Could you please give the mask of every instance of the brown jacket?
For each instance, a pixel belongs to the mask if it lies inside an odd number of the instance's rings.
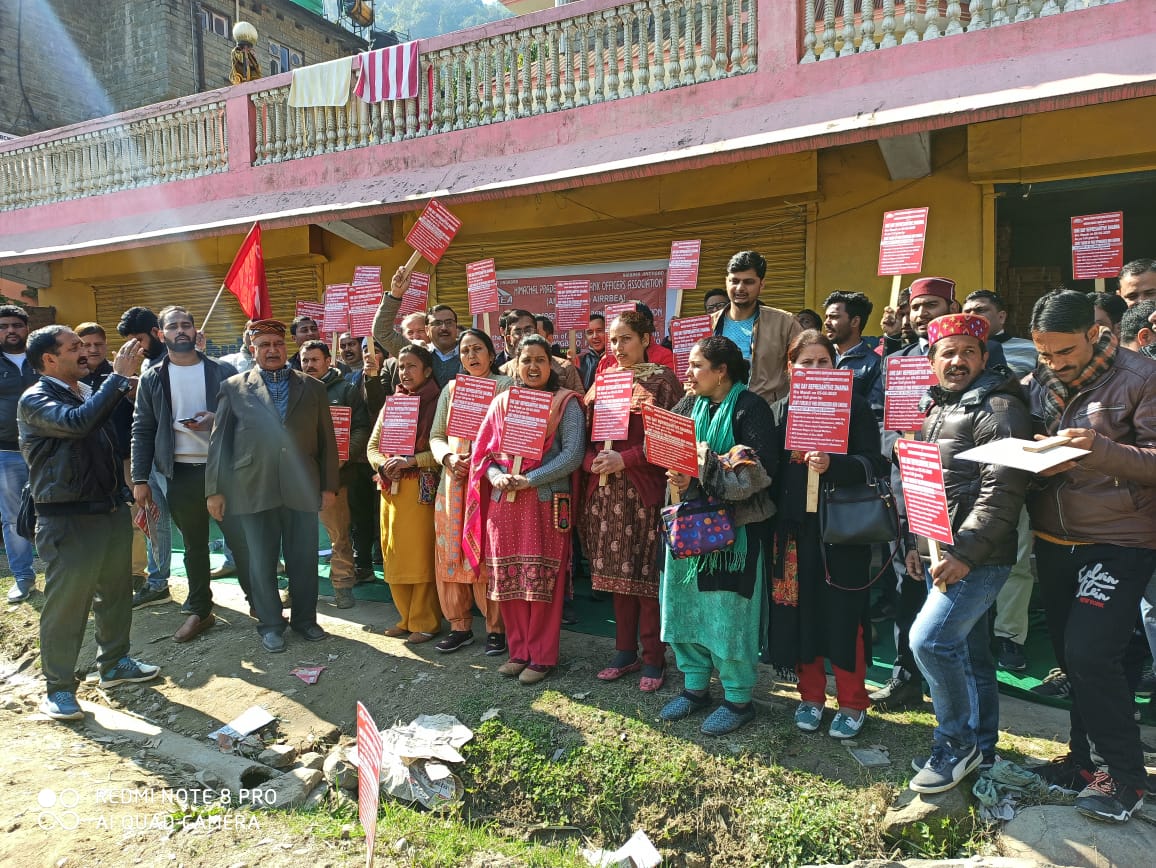
[[[770,404],[788,395],[789,387],[789,378],[787,373],[786,352],[790,342],[802,329],[789,312],[759,304],[757,317],[752,334],[751,369],[748,387]],[[725,307],[711,316],[715,335],[723,335],[723,319],[729,308]]]
[[[1091,453],[1078,460],[1075,468],[1048,478],[1038,478],[1044,487],[1028,499],[1032,529],[1064,540],[1156,549],[1156,362],[1130,350],[1119,349],[1112,368],[1071,398],[1053,429],[1044,431],[1042,400],[1045,388],[1034,375],[1030,381],[1033,420],[1039,433],[1051,434],[1062,428],[1091,428],[1097,432]]]

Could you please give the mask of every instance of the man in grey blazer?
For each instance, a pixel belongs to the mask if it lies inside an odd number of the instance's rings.
[[[251,592],[262,644],[271,654],[285,651],[285,626],[276,582],[278,553],[283,550],[292,604],[289,626],[308,641],[320,641],[328,636],[316,621],[318,582],[318,511],[331,504],[340,485],[337,448],[324,385],[289,367],[284,324],[271,319],[252,323],[252,348],[257,367],[222,383],[210,439],[206,472],[206,502],[210,514],[220,522],[226,513],[237,517],[248,543]]]

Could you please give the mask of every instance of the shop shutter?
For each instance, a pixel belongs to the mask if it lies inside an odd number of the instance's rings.
[[[123,312],[133,306],[146,306],[157,312],[167,305],[178,304],[188,308],[199,325],[208,311],[227,271],[226,265],[220,269],[178,279],[150,281],[142,283],[95,286],[98,320],[110,334],[110,343],[116,345],[115,328]],[[282,269],[268,268],[267,278],[274,317],[288,324],[293,319],[297,300],[321,301],[323,291],[321,269],[318,265]],[[227,290],[222,296],[208,326],[207,335],[212,355],[236,352],[246,317],[235,298]]]
[[[758,250],[768,261],[766,284],[761,297],[763,303],[793,312],[803,308],[805,295],[807,207],[789,206],[746,211],[742,215],[673,224],[660,229],[620,229],[617,222],[613,232],[532,239],[516,239],[480,242],[456,241],[436,268],[436,301],[452,305],[464,321],[468,305],[466,292],[465,263],[494,257],[498,271],[521,269],[668,258],[672,240],[702,239],[702,252],[697,294],[699,299],[708,288],[723,288],[726,263],[733,254],[744,249]],[[697,293],[687,291],[682,313],[689,315],[701,312],[701,305],[693,301]]]

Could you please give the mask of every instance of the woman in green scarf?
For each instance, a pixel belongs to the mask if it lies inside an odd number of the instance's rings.
[[[774,507],[770,495],[771,473],[778,465],[778,450],[772,439],[773,419],[767,402],[746,388],[750,366],[731,339],[714,335],[697,343],[690,354],[686,379],[688,393],[672,411],[694,419],[698,441],[698,479],[670,471],[667,476],[684,501],[704,501],[709,497],[726,503],[737,531],[733,547],[696,557],[675,560],[667,549],[660,591],[662,639],[670,645],[684,677],[684,691],[664,706],[659,717],[666,721],[681,720],[714,704],[709,691],[712,670],[718,670],[725,700],[703,721],[702,732],[713,736],[732,732],[755,718],[751,696],[756,680],[760,643],[767,611],[764,560],[764,548]]]

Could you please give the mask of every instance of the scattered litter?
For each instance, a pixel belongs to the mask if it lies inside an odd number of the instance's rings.
[[[571,694],[571,698],[578,700],[584,700],[591,695],[591,691],[584,691]]]
[[[614,851],[581,849],[581,854],[589,864],[598,868],[654,868],[661,863],[662,857],[643,831],[638,829],[622,847]]]
[[[333,653],[329,654],[328,655],[328,660],[330,661],[334,661],[338,659],[340,655],[336,654],[331,654]]]
[[[558,748],[553,753],[551,761],[556,762],[560,761],[566,754],[566,748]]]
[[[992,768],[982,773],[973,786],[973,794],[979,803],[979,812],[982,818],[988,821],[999,820],[1007,821],[1013,819],[1017,808],[1024,795],[1038,795],[1046,791],[1047,785],[1038,775],[1010,761],[998,760]]]
[[[461,799],[465,787],[444,763],[459,763],[465,761],[457,749],[473,738],[473,732],[452,715],[420,715],[408,725],[399,724],[382,732],[381,788],[386,794],[410,803],[416,802],[428,809],[435,810]],[[353,747],[346,753],[350,762],[359,765],[357,748]]]
[[[276,718],[267,711],[259,706],[252,706],[239,716],[229,723],[208,734],[208,738],[216,740],[220,749],[224,751],[231,751],[236,742],[274,722]]]
[[[291,675],[295,675],[304,682],[309,685],[316,684],[320,676],[321,672],[328,668],[325,666],[299,666],[289,671]]]
[[[496,707],[491,707],[481,714],[480,721],[484,723],[490,720],[498,718],[500,715],[500,709]]]
[[[849,747],[848,750],[852,757],[857,760],[863,768],[883,768],[891,765],[888,748],[883,745],[873,745],[865,748],[857,747]]]

